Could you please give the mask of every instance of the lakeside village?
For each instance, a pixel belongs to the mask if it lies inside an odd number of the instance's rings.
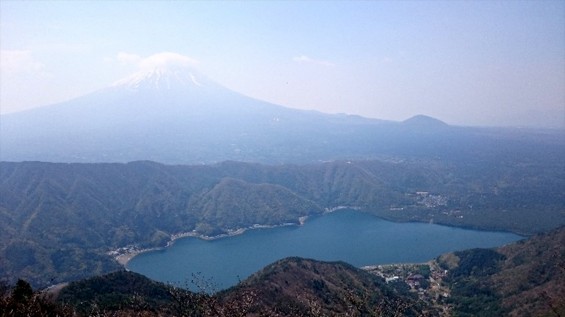
[[[428,209],[432,209],[440,207],[446,207],[448,204],[448,198],[439,194],[432,194],[426,191],[418,191],[418,192],[407,194],[406,195],[413,198],[415,201],[416,205],[400,206],[394,205],[390,206],[389,210],[401,212],[407,209],[422,207]],[[457,209],[453,210],[446,210],[440,211],[443,215],[457,218],[462,220],[463,216],[460,210]]]
[[[447,276],[448,271],[440,267],[435,260],[426,263],[412,264],[395,264],[368,266],[362,267],[363,270],[376,275],[384,279],[386,283],[395,287],[407,289],[413,293],[417,293],[419,299],[443,311],[446,316],[449,315],[448,310],[447,300],[450,296],[450,290],[442,280]]]

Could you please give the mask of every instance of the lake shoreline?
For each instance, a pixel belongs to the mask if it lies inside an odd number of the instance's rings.
[[[112,256],[118,263],[127,269],[127,265],[134,257],[143,253],[162,250],[173,246],[177,240],[185,238],[196,238],[207,241],[211,241],[224,238],[227,238],[243,234],[249,230],[262,229],[270,229],[289,226],[303,226],[310,216],[300,216],[297,223],[284,223],[277,225],[265,225],[255,224],[249,227],[230,230],[226,233],[212,236],[201,234],[195,231],[183,232],[171,235],[170,239],[165,246],[143,249],[138,249],[133,246],[125,247],[110,251],[108,255]],[[320,215],[326,214],[324,213]]]
[[[127,269],[147,276],[161,282],[180,282],[189,280],[195,271],[208,278],[212,278],[219,289],[230,287],[270,264],[286,257],[298,257],[315,259],[321,261],[343,261],[359,268],[396,263],[422,263],[448,252],[473,248],[488,248],[501,246],[522,239],[518,236],[499,232],[485,232],[425,223],[405,223],[391,222],[367,213],[348,210],[309,218],[303,227],[276,228],[272,230],[257,230],[229,239],[218,239],[212,243],[202,239],[191,239],[172,244],[171,250],[149,253],[137,258],[127,264]],[[191,236],[195,234],[190,232],[182,236]]]
[[[338,206],[331,208],[326,208],[322,213],[299,217],[296,222],[289,222],[276,225],[267,225],[255,224],[244,228],[230,229],[226,232],[218,235],[210,236],[199,233],[194,230],[191,231],[172,234],[165,246],[141,249],[131,245],[126,247],[119,248],[110,252],[106,253],[111,256],[122,266],[126,269],[129,262],[135,257],[143,253],[155,251],[164,250],[174,245],[177,240],[184,238],[196,238],[201,240],[210,241],[237,236],[243,234],[249,230],[260,229],[271,229],[292,226],[303,226],[312,216],[317,217],[343,210],[362,211],[363,209],[359,207],[347,206]],[[483,228],[479,228],[472,226],[456,226],[440,223],[434,223],[437,225],[467,230],[490,232],[511,233],[525,238],[527,235],[509,231],[501,230],[491,230]],[[425,223],[420,221],[399,221],[380,216],[370,212],[367,213],[383,220],[395,223]]]
[[[292,222],[275,225],[265,225],[257,224],[244,228],[233,229],[229,230],[225,233],[213,236],[209,236],[199,233],[194,230],[187,232],[176,233],[171,235],[169,240],[165,246],[152,248],[140,249],[134,246],[128,246],[109,251],[107,254],[111,256],[122,266],[127,269],[127,265],[134,257],[143,253],[162,250],[173,246],[176,241],[183,238],[196,238],[207,241],[211,241],[223,238],[231,237],[243,234],[249,230],[260,229],[270,229],[289,226],[303,226],[312,215],[298,217],[297,222]],[[338,207],[327,208],[320,214],[315,214],[312,216],[321,216],[341,210],[360,210],[360,207],[344,206],[336,206]]]

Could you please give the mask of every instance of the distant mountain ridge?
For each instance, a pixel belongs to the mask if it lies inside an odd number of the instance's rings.
[[[344,125],[359,130],[365,129],[356,125],[370,126],[381,121],[361,120],[355,117],[333,116],[315,112],[291,109],[250,98],[236,93],[208,79],[190,68],[158,68],[136,74],[100,91],[62,103],[0,117],[0,160],[16,161],[33,160],[60,162],[125,162],[137,160],[152,160],[167,163],[207,163],[227,160],[264,161],[314,160],[336,156],[336,150],[331,149],[331,156],[324,154],[327,144]],[[313,154],[299,152],[306,148],[312,148]]]
[[[448,124],[438,119],[423,115],[416,115],[402,122],[403,125],[409,126],[413,128],[447,128]]]
[[[72,100],[27,111],[0,116],[0,161],[101,162],[127,162],[141,160],[149,160],[172,164],[206,164],[230,160],[272,164],[291,163],[308,163],[341,159],[361,159],[396,156],[405,157],[465,157],[486,151],[498,150],[498,146],[493,144],[492,131],[447,126],[436,119],[420,116],[401,122],[394,122],[349,115],[334,115],[288,108],[247,97],[223,87],[190,68],[158,68],[133,75],[107,88]],[[521,142],[509,139],[513,146],[524,145],[524,137]],[[538,140],[526,145],[537,146]],[[528,134],[524,131],[511,133]]]

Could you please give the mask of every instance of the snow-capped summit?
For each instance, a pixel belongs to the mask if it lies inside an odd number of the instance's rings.
[[[143,70],[116,82],[111,87],[122,88],[126,88],[132,90],[148,89],[155,90],[182,90],[199,88],[217,86],[217,85],[190,67],[170,66],[161,66],[148,70]]]
[[[226,88],[196,71],[188,58],[171,53],[160,53],[138,62],[139,72],[98,91],[64,102],[1,117],[0,132],[0,160],[11,161],[124,162],[139,160],[151,160],[168,163],[204,163],[228,160],[271,162],[305,162],[341,158],[345,156],[360,157],[404,153],[404,146],[412,151],[422,144],[421,133],[412,139],[412,128],[354,116],[334,115],[288,108],[252,98]],[[379,139],[378,135],[394,135],[394,138],[383,137]],[[374,152],[382,149],[389,152]],[[432,133],[425,136],[431,139]]]

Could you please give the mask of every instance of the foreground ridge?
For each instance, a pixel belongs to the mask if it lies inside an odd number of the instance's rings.
[[[280,260],[266,267],[233,288],[214,294],[210,283],[196,276],[189,282],[200,286],[200,292],[189,292],[178,286],[168,285],[152,281],[137,273],[122,271],[71,283],[59,289],[40,293],[34,292],[28,283],[20,280],[10,292],[4,291],[0,303],[0,311],[12,312],[11,316],[33,313],[55,313],[59,316],[93,315],[104,316],[339,316],[449,316],[453,315],[516,316],[559,316],[565,312],[565,271],[563,267],[565,256],[565,226],[547,233],[534,236],[529,239],[495,249],[475,249],[445,254],[428,263],[373,266],[364,271],[342,262],[325,262],[293,257]],[[441,289],[438,297],[430,298],[421,295],[423,290]],[[407,276],[395,278],[383,277],[392,273]],[[525,271],[535,273],[534,277],[517,273]]]

